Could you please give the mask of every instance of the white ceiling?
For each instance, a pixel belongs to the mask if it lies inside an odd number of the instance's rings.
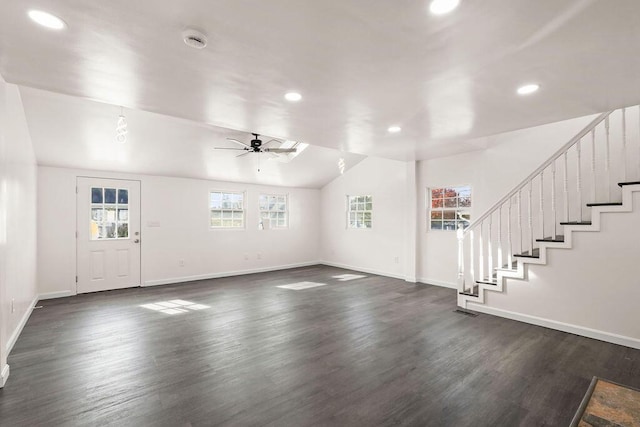
[[[28,0],[0,2],[0,73],[9,82],[233,129],[270,135],[361,154],[398,159],[424,159],[478,149],[467,140],[640,103],[640,0],[462,0],[459,8],[448,16],[433,16],[428,13],[428,1],[348,0],[333,1],[257,0],[108,1],[92,2],[81,0]],[[29,8],[45,9],[65,19],[68,29],[56,33],[34,25],[25,14]],[[186,26],[199,27],[209,35],[210,45],[202,52],[186,47],[180,36]],[[533,80],[543,85],[539,93],[526,98],[515,95],[516,86]],[[304,99],[294,105],[282,98],[291,89],[301,92]],[[390,135],[385,130],[394,123],[403,127],[401,134]]]
[[[226,140],[229,136],[246,142],[253,138],[248,134],[139,110],[124,110],[128,125],[127,143],[123,144],[115,142],[115,127],[120,108],[107,104],[21,86],[20,91],[35,153],[40,165],[158,175],[162,175],[296,187],[320,188],[339,175],[338,160],[344,157],[347,170],[362,160],[364,156],[311,145],[287,164],[270,158],[268,154],[250,153],[237,159],[243,151],[214,150],[214,147],[238,148],[237,145]],[[262,138],[265,142],[270,138]]]

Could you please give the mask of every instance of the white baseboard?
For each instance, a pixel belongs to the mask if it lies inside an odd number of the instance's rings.
[[[6,363],[0,372],[0,388],[3,388],[6,383],[10,373],[10,366]]]
[[[6,348],[7,354],[10,354],[17,340],[29,318],[38,300],[38,296],[36,295],[23,315],[21,319],[16,328],[11,335],[7,343]]]
[[[41,294],[38,296],[38,300],[45,300],[59,298],[72,296],[77,294],[76,293],[69,291],[60,291],[58,292],[54,292]]]
[[[273,271],[284,270],[293,268],[306,267],[321,264],[321,261],[310,261],[312,262],[307,262],[285,265],[243,270],[214,273],[199,275],[187,276],[164,279],[149,280],[144,282],[141,286],[145,287],[155,286],[202,280],[213,279],[218,278],[235,276]]]
[[[580,326],[543,318],[486,306],[481,304],[475,304],[469,301],[465,307],[470,310],[506,318],[532,324],[582,336],[616,344],[636,349],[640,349],[640,339],[624,336]]]
[[[373,269],[365,268],[327,261],[320,261],[319,264],[340,268],[351,270],[372,274],[404,280],[406,279],[404,275],[394,274],[396,273],[390,273]]]
[[[424,278],[420,278],[417,280],[421,283],[425,284],[432,285],[449,288],[454,289],[458,289],[458,285],[455,283],[448,282],[434,279]]]

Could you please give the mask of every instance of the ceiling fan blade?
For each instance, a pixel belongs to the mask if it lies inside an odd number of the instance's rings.
[[[268,148],[263,150],[266,152],[277,153],[293,153],[297,152],[297,149],[295,148]]]
[[[273,142],[277,142],[281,144],[285,142],[278,139],[272,139],[267,142],[263,144],[262,143],[262,148],[264,148],[269,144]]]
[[[246,152],[236,156],[236,158],[244,156],[252,152],[247,150]]]
[[[237,148],[219,147],[214,147],[214,149],[219,150],[248,150],[248,148]]]
[[[236,139],[231,138],[227,138],[227,140],[228,140],[241,145],[245,147],[250,147],[250,145]]]

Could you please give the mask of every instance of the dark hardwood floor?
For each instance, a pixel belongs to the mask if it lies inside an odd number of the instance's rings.
[[[97,293],[41,302],[42,308],[34,311],[9,358],[12,373],[5,388],[0,391],[0,426],[112,425],[135,426],[381,426],[390,425],[437,426],[568,426],[594,375],[639,388],[640,384],[640,351],[482,314],[472,317],[455,312],[456,291],[376,276],[341,282],[331,276],[354,272],[319,266],[174,285]],[[141,307],[140,305],[178,299],[206,305],[210,308],[171,315]],[[297,291],[275,287],[302,281],[323,282],[329,285]]]

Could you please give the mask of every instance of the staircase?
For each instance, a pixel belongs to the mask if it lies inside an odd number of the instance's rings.
[[[469,303],[484,304],[487,291],[504,292],[507,279],[527,280],[527,265],[532,264],[547,264],[548,250],[571,249],[573,233],[600,231],[600,218],[603,213],[632,212],[633,192],[640,191],[640,107],[631,107],[602,113],[510,192],[466,228],[458,229],[458,306],[467,309]]]

